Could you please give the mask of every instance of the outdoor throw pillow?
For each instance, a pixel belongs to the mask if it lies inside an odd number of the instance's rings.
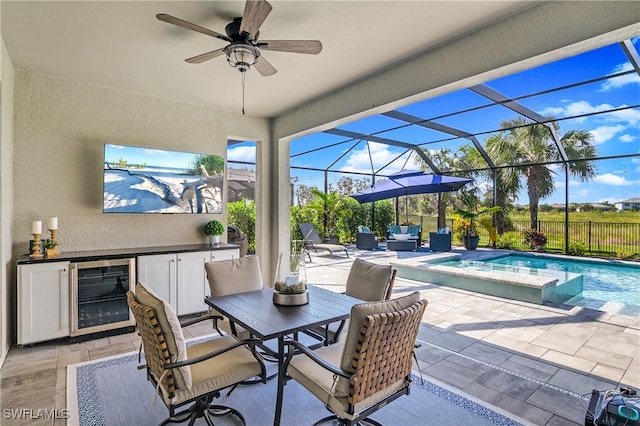
[[[155,311],[156,317],[163,331],[164,336],[170,356],[171,362],[174,362],[187,360],[187,354],[185,341],[181,326],[176,314],[172,307],[166,302],[161,299],[151,290],[138,283],[136,287],[135,297],[139,303],[150,307]],[[186,366],[173,369],[176,387],[190,390],[192,386],[192,378],[189,366]]]

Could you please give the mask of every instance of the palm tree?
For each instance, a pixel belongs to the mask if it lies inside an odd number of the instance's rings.
[[[554,177],[555,173],[548,163],[563,160],[551,136],[550,130],[544,124],[534,124],[521,117],[501,122],[502,132],[487,139],[484,148],[497,166],[514,166],[499,169],[497,182],[499,205],[510,197],[515,197],[518,191],[525,186],[529,197],[531,229],[537,229],[539,201],[551,195],[555,191]],[[570,130],[559,139],[570,160],[577,160],[594,158],[596,154],[593,135],[585,130]],[[591,160],[567,162],[567,170],[570,175],[585,181],[596,175],[595,163]],[[559,133],[559,126],[555,120],[552,124],[556,132]]]
[[[336,225],[336,220],[341,216],[350,216],[352,213],[344,197],[335,192],[325,193],[315,188],[310,191],[317,197],[313,201],[305,206],[305,209],[313,210],[324,216],[324,222],[325,236],[331,238],[335,237]]]
[[[428,151],[423,149],[425,155],[429,156],[434,165],[438,168],[441,173],[453,170],[454,168],[455,157],[452,153],[450,149],[443,148],[436,151]],[[443,228],[447,226],[446,221],[446,205],[451,203],[455,196],[450,192],[445,193],[436,193],[437,200],[438,228]],[[427,164],[423,164],[421,168],[423,171],[427,169]]]

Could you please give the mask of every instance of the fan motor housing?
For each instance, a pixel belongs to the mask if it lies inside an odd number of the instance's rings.
[[[225,26],[225,32],[229,38],[230,38],[234,41],[240,40],[243,38],[240,33],[240,28],[242,21],[242,17],[235,17],[234,20]],[[259,36],[260,32],[259,31],[254,35],[253,40],[257,40]]]

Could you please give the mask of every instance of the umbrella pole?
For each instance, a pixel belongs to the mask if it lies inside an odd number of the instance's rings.
[[[406,222],[404,223],[408,223],[409,222],[408,219],[408,199],[409,198],[405,197],[405,210]]]
[[[395,205],[396,221],[396,225],[400,224],[399,223],[399,197],[396,197],[395,200]]]

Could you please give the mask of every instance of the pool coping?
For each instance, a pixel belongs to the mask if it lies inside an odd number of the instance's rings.
[[[446,261],[461,261],[462,255],[454,253],[439,253],[425,258],[409,258],[390,261],[390,265],[396,269],[399,277],[417,280],[505,298],[538,304],[551,303],[562,303],[570,298],[564,293],[568,291],[575,292],[578,285],[582,292],[582,276],[575,277],[567,283],[558,284],[558,277],[539,275],[510,274],[503,271],[486,271],[469,268],[461,268],[439,264]],[[502,254],[492,257],[487,257],[486,260],[502,257]]]

